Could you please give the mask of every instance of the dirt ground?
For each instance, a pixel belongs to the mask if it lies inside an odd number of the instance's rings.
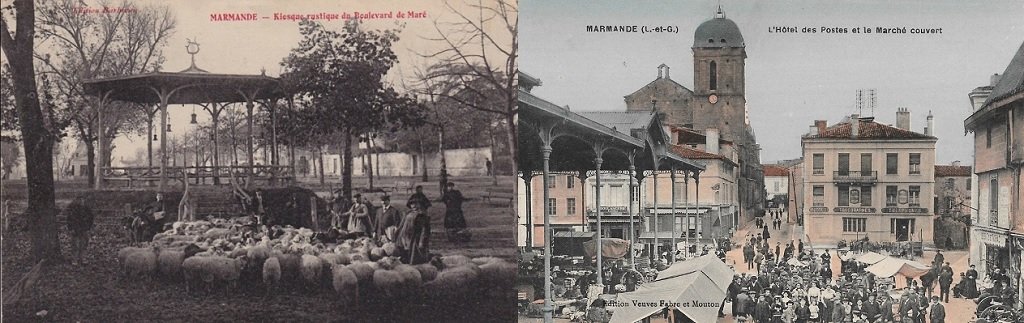
[[[117,225],[96,225],[84,263],[74,267],[68,262],[46,267],[39,282],[20,302],[2,308],[4,322],[155,322],[474,322],[513,321],[515,317],[515,290],[496,290],[480,287],[456,299],[436,299],[424,296],[404,301],[386,303],[364,294],[364,303],[357,307],[343,306],[328,289],[309,291],[292,288],[267,296],[262,287],[255,284],[232,290],[216,289],[212,292],[186,292],[183,283],[150,278],[125,280],[119,278],[115,256],[117,250],[128,245],[127,239]],[[469,256],[500,256],[515,262],[512,209],[479,200],[484,190],[471,187],[461,189],[472,200],[463,206],[474,240],[463,244],[448,242],[443,235],[443,219],[444,205],[438,202],[430,211],[432,222],[432,252],[443,254],[465,254]],[[2,266],[1,282],[5,292],[34,266],[29,257],[30,248],[27,233],[12,231],[0,235]],[[68,252],[69,240],[61,226],[60,238],[64,253]],[[97,222],[113,222],[100,220],[102,214],[97,216]]]

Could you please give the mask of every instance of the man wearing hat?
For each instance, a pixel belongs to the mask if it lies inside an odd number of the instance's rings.
[[[385,239],[389,241],[394,240],[394,233],[388,234],[389,228],[395,228],[390,230],[394,232],[401,223],[402,219],[401,214],[397,208],[391,205],[390,196],[385,195],[380,197],[382,205],[378,210],[378,212],[375,223],[376,223],[375,234],[378,239]]]
[[[945,317],[945,311],[944,306],[940,301],[939,297],[935,296],[931,296],[932,304],[929,310],[929,318],[931,323],[944,323]]]

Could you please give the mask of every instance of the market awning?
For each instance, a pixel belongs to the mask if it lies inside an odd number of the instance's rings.
[[[920,276],[928,272],[931,268],[931,267],[912,260],[901,259],[890,257],[887,258],[877,263],[866,268],[867,271],[872,273],[879,277],[891,277],[897,274],[912,278]]]
[[[726,295],[726,290],[732,276],[732,271],[723,263],[714,256],[705,256],[679,263],[658,275],[661,276],[670,269],[681,274],[642,285],[637,291],[618,294],[615,303],[620,305],[612,308],[613,313],[610,322],[617,323],[636,322],[660,312],[668,306],[677,310],[694,322],[713,322],[717,320],[718,309]],[[718,264],[711,263],[716,260]],[[712,259],[701,259],[708,257]]]
[[[873,252],[868,252],[857,257],[856,256],[856,261],[867,264],[871,265],[875,264],[884,260],[889,257]]]

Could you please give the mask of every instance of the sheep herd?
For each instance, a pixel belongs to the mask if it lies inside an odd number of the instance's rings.
[[[184,283],[187,291],[222,289],[228,291],[237,290],[240,284],[264,289],[267,294],[281,293],[289,290],[305,293],[331,293],[343,302],[356,305],[369,299],[388,301],[407,300],[430,300],[437,302],[486,293],[511,291],[518,266],[503,259],[491,257],[470,258],[462,255],[434,256],[428,263],[406,264],[400,261],[398,248],[385,238],[379,240],[365,237],[327,241],[308,228],[277,227],[267,228],[230,220],[215,219],[210,221],[175,222],[169,230],[156,235],[152,241],[141,246],[122,248],[117,255],[123,278],[149,277]]]

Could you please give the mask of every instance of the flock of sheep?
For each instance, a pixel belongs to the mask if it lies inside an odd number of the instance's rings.
[[[124,247],[117,254],[124,277],[154,277],[174,281],[184,281],[187,290],[222,288],[230,290],[245,285],[262,284],[268,294],[289,288],[311,293],[330,290],[344,302],[356,304],[368,298],[389,300],[408,299],[430,299],[438,301],[484,292],[512,290],[518,266],[503,259],[490,257],[472,258],[460,255],[434,256],[430,262],[413,265],[402,263],[397,256],[398,251],[394,243],[365,238],[349,239],[332,243],[319,242],[313,231],[305,228],[278,227],[263,229],[230,220],[175,222],[170,230],[157,234],[152,242],[140,247]]]

